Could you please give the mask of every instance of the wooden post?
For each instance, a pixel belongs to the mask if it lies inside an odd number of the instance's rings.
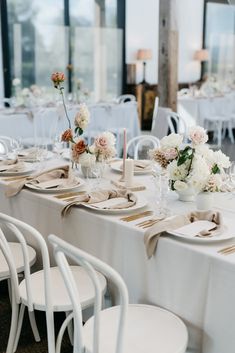
[[[173,111],[177,112],[177,102],[178,80],[178,33],[176,23],[176,0],[160,0],[159,17],[159,54],[158,77],[158,84],[159,100],[160,106],[165,107],[170,107]]]

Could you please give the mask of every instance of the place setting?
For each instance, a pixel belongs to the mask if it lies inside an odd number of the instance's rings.
[[[8,159],[0,160],[0,177],[13,177],[27,175],[33,172],[35,168],[32,165],[32,164],[21,161],[17,158],[13,159]]]
[[[23,186],[32,191],[49,194],[53,193],[60,193],[72,191],[78,189],[84,185],[84,181],[73,174],[69,165],[65,165],[63,166],[55,167],[50,169],[46,169],[24,177],[16,178],[12,181],[10,180],[6,187],[5,194],[8,197],[12,197],[18,194],[22,190]]]

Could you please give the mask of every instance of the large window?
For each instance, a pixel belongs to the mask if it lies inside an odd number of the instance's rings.
[[[205,47],[209,49],[210,56],[209,60],[206,66],[206,71],[209,76],[213,75],[219,78],[219,80],[223,80],[227,81],[235,79],[235,59],[234,61],[235,53],[235,6],[219,3],[208,2],[206,5],[205,32]]]
[[[8,30],[3,28],[3,37],[7,36],[8,41],[4,41],[4,46],[8,42],[9,48],[9,58],[4,58],[9,60],[9,72],[4,79],[11,82],[13,78],[20,78],[23,88],[35,84],[49,88],[51,84],[49,79],[51,71],[65,71],[69,80],[66,88],[70,91],[74,90],[78,81],[82,83],[84,90],[88,91],[93,100],[109,99],[120,94],[122,85],[123,53],[123,34],[124,20],[122,21],[123,26],[120,26],[120,16],[126,16],[120,12],[118,7],[125,0],[49,0],[45,1],[39,0],[4,0],[7,6],[3,11],[7,12],[8,24]]]

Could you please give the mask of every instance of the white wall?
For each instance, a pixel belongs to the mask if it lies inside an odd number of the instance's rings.
[[[143,48],[152,49],[153,55],[153,59],[147,62],[146,78],[149,83],[157,83],[158,77],[158,38],[159,8],[159,0],[126,0],[126,63],[137,63],[137,82],[142,81],[142,68],[141,63],[136,61],[136,54],[138,49]],[[178,78],[179,82],[194,82],[200,78],[200,64],[193,60],[194,52],[202,47],[203,19],[203,0],[177,0],[178,14],[179,46],[179,66],[178,70],[179,74]]]

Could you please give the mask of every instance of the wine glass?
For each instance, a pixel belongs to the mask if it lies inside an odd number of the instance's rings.
[[[153,165],[152,174],[156,193],[155,194],[155,202],[156,208],[155,212],[154,212],[157,217],[165,217],[169,215],[170,215],[170,211],[167,207],[167,196],[169,189],[169,178],[167,172],[163,169],[157,165]]]
[[[19,153],[23,148],[22,139],[20,136],[19,138],[15,139],[11,139],[10,144],[10,148],[12,152],[13,158],[17,158]]]

